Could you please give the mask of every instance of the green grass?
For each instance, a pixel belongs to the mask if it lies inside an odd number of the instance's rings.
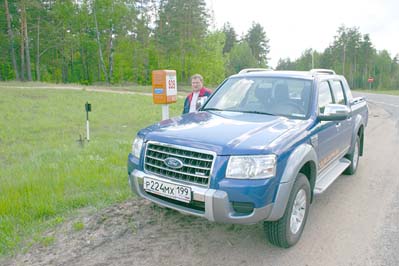
[[[399,95],[399,90],[364,90],[356,89],[355,91],[359,92],[372,93],[380,94],[395,95]]]
[[[109,85],[104,83],[93,85],[88,86],[80,84],[56,84],[41,82],[30,82],[10,81],[5,82],[0,82],[0,87],[17,88],[41,88],[39,89],[48,88],[69,88],[92,89],[107,90],[124,91],[144,93],[152,93],[152,85],[144,86],[144,85],[124,84]],[[191,85],[186,85],[178,84],[178,91],[179,95],[183,95],[184,97],[188,93],[192,91]],[[209,88],[214,88],[217,86],[212,86]]]
[[[43,237],[42,237],[36,240],[36,241],[40,243],[41,245],[46,247],[51,245],[55,242],[55,238],[51,236],[45,236]]]
[[[161,116],[161,107],[152,104],[152,98],[147,96],[63,90],[2,88],[0,83],[0,254],[10,254],[23,247],[23,243],[44,231],[49,226],[54,226],[62,222],[74,210],[86,206],[101,208],[126,199],[132,195],[128,185],[126,163],[132,140],[139,129],[160,120]],[[77,141],[80,135],[85,136],[85,116],[84,105],[87,100],[93,105],[90,117],[91,140],[82,147]],[[176,104],[171,105],[170,116],[180,115],[182,108],[182,99]],[[51,244],[53,240],[42,238],[45,244]]]
[[[84,229],[84,223],[82,221],[78,221],[79,222],[75,222],[73,225],[73,229],[76,231],[80,231]]]

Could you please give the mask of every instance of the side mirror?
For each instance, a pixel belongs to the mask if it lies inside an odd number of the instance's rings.
[[[351,111],[346,105],[336,104],[328,104],[325,108],[323,114],[320,114],[319,117],[320,121],[338,121],[347,119]]]
[[[198,97],[198,99],[196,105],[196,109],[198,110],[203,107],[205,103],[208,99],[208,97],[206,96],[202,96],[204,97]]]

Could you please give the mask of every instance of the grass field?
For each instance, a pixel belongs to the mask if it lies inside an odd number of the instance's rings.
[[[132,195],[128,185],[126,163],[132,140],[139,129],[161,119],[161,108],[152,104],[152,98],[147,96],[65,90],[1,88],[0,83],[0,254],[9,254],[29,244],[29,239],[40,239],[40,232],[49,227],[61,222],[74,210],[86,206],[101,208],[113,203],[122,201]],[[85,136],[85,116],[84,105],[87,100],[93,105],[90,115],[91,142],[83,145],[78,143],[79,136]],[[182,99],[176,104],[171,105],[170,116],[180,115],[182,108]]]
[[[0,88],[38,88],[43,89],[47,88],[52,89],[56,88],[77,89],[83,89],[91,90],[89,89],[104,90],[125,91],[129,92],[150,93],[152,92],[152,85],[144,86],[142,85],[124,84],[109,85],[105,84],[89,85],[89,86],[78,84],[56,84],[41,82],[31,82],[9,81],[6,82],[0,82]],[[192,91],[191,86],[178,84],[178,94],[184,96],[188,93]],[[216,86],[211,86],[208,88],[216,88]]]
[[[399,97],[399,90],[364,90],[356,89],[358,90],[354,90],[358,92],[373,93],[379,94],[394,95],[398,95]]]

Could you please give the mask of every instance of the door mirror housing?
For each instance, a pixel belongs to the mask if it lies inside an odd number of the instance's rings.
[[[348,118],[351,111],[349,107],[345,105],[339,104],[328,104],[325,108],[323,113],[318,115],[320,116],[319,117],[320,121],[337,121],[344,120]]]
[[[198,99],[196,105],[196,109],[198,110],[202,108],[208,99],[208,97],[206,96],[202,96],[204,97],[198,97]]]

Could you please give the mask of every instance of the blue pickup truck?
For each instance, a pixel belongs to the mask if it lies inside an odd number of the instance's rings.
[[[271,71],[241,72],[226,79],[209,98],[199,111],[168,119],[140,130],[133,142],[132,151],[128,157],[128,172],[130,186],[135,193],[159,205],[217,222],[248,224],[263,222],[266,236],[273,245],[287,248],[297,243],[303,231],[314,195],[324,192],[342,173],[355,174],[360,158],[363,153],[364,132],[368,119],[368,107],[364,98],[354,98],[344,77],[331,70],[320,69],[308,71]]]

